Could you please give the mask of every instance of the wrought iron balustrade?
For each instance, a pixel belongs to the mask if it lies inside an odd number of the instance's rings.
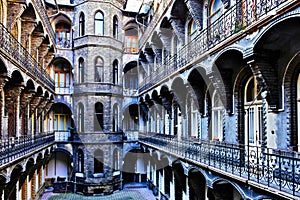
[[[46,145],[51,144],[51,142],[54,142],[54,134],[52,133],[47,134],[43,133],[43,134],[34,136],[30,135],[28,136],[12,137],[8,139],[2,139],[0,143],[0,166],[8,163],[13,161],[34,151]]]
[[[269,15],[273,15],[274,10],[285,3],[293,0],[241,0],[228,9],[215,21],[209,24],[207,28],[201,31],[197,37],[180,49],[177,55],[169,56],[164,57],[162,64],[154,64],[156,69],[149,76],[145,77],[139,85],[139,92],[146,90],[166,77],[182,69],[188,64],[205,55],[205,53],[236,34],[242,30],[246,29],[251,26],[254,26],[256,22]],[[149,37],[150,32],[149,28],[145,32],[145,36],[140,44],[144,44],[147,37]]]
[[[13,58],[23,67],[27,70],[35,77],[39,80],[44,83],[50,88],[54,90],[55,88],[54,81],[50,76],[37,62],[23,46],[18,42],[4,26],[1,22],[0,24],[0,48],[4,50],[9,56]]]
[[[141,143],[152,146],[157,149],[174,155],[179,158],[188,160],[220,170],[224,171],[236,176],[262,185],[262,189],[266,187],[281,191],[293,196],[300,197],[300,153],[267,148],[263,148],[259,146],[232,144],[211,141],[195,140],[178,140],[177,138],[164,135],[140,135],[139,138]]]

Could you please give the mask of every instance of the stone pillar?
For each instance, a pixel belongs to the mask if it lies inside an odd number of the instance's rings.
[[[189,185],[188,182],[189,184],[188,180],[189,182],[188,177],[186,174],[186,192],[184,200],[185,199],[190,199],[189,196]]]
[[[187,6],[188,10],[189,10],[192,17],[195,21],[200,30],[203,26],[203,1],[193,0],[186,0],[185,2]]]
[[[21,192],[19,186],[19,179],[16,183],[16,200],[21,200]]]
[[[175,200],[175,175],[173,169],[172,172],[172,182],[170,184],[170,200]]]
[[[22,92],[20,102],[21,100],[20,105],[21,105],[20,107],[22,120],[21,129],[21,134],[24,135],[28,133],[28,129],[29,129],[28,125],[29,113],[29,103],[31,100],[32,96],[34,92],[33,90],[27,90]]]
[[[171,25],[180,42],[182,43],[180,44],[184,44],[185,32],[185,26],[184,22],[180,19],[178,18],[173,17],[169,18],[171,19]]]
[[[30,103],[30,111],[31,115],[34,114],[33,117],[34,117],[32,126],[33,126],[32,133],[34,136],[37,132],[37,126],[38,128],[37,123],[38,123],[37,116],[37,109],[36,109],[40,102],[43,97],[39,95],[35,94],[37,95],[34,95]]]
[[[23,18],[24,19],[21,19],[22,24],[21,24],[23,32],[22,30],[21,33],[21,43],[30,53],[30,44],[26,45],[26,42],[29,42],[30,35],[34,28],[36,24],[37,23],[33,20],[35,19],[26,18],[27,19]]]

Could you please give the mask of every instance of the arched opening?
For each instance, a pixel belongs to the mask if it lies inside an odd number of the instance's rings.
[[[118,83],[118,71],[119,65],[118,67],[119,63],[118,65],[118,60],[114,60],[113,65],[113,84],[117,85]]]
[[[122,176],[124,181],[122,182],[125,184],[134,182],[137,183],[145,183],[147,178],[146,164],[148,160],[149,156],[149,152],[145,152],[140,149],[133,149],[126,153],[126,154],[123,160],[123,171]]]
[[[117,16],[114,16],[113,19],[113,37],[116,39],[118,39],[118,20]]]
[[[84,108],[83,104],[80,103],[78,106],[78,127],[77,129],[79,133],[84,132]]]
[[[128,63],[127,63],[123,70],[124,74],[124,83],[125,89],[137,90],[138,88],[138,72],[137,63],[136,61],[132,61]]]
[[[138,51],[138,31],[134,28],[129,28],[125,30],[125,52],[132,53],[137,53]]]
[[[71,36],[70,29],[71,31],[70,25],[65,22],[60,22],[55,25],[56,46],[62,48],[70,48],[71,46]]]
[[[96,56],[95,63],[95,82],[104,82],[104,63],[103,59],[99,56],[97,58]]]
[[[127,139],[127,140],[136,139],[137,139],[138,132],[139,128],[139,108],[137,104],[132,104],[126,108],[123,114],[123,129],[126,135]]]
[[[188,178],[189,176],[188,182],[190,191],[189,196],[191,200],[205,200],[206,198],[205,193],[206,195],[205,189],[206,191],[206,182],[205,178],[201,172],[197,170],[193,169],[190,172],[189,170]]]
[[[70,108],[66,105],[62,103],[56,103],[52,105],[52,110],[54,114],[53,119],[53,124],[55,135],[55,141],[68,141],[69,137],[71,137],[71,130],[73,130],[73,128],[71,122],[72,121],[71,116],[72,114]]]

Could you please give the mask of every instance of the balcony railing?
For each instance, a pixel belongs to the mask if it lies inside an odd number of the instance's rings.
[[[54,81],[50,76],[37,62],[23,46],[18,42],[4,26],[4,25],[0,23],[1,34],[0,37],[0,48],[4,50],[8,55],[9,56],[13,58],[23,67],[27,70],[35,77],[46,85],[53,90],[55,89],[54,82]]]
[[[69,141],[69,137],[71,137],[71,135],[70,131],[55,131],[54,136],[55,134],[55,141],[58,142],[67,142]]]
[[[55,141],[54,140],[54,135],[53,133],[49,134],[44,134],[33,136],[29,135],[31,136],[12,137],[9,139],[1,140],[0,147],[0,166],[6,164],[15,160],[21,157],[31,153],[38,149],[50,144]]]
[[[263,148],[258,146],[230,144],[210,141],[188,140],[179,140],[175,137],[158,134],[151,136],[139,136],[140,142],[153,147],[170,154],[183,159],[186,159],[203,166],[207,166],[218,171],[220,170],[241,179],[248,180],[249,185],[251,182],[258,183],[260,188],[264,188],[272,192],[272,188],[275,191],[281,191],[289,195],[300,197],[300,153],[267,148]]]
[[[166,77],[178,71],[189,63],[191,63],[202,56],[205,56],[205,53],[230,37],[245,29],[251,28],[257,22],[273,14],[277,10],[274,10],[288,1],[288,0],[244,0],[240,1],[229,9],[214,22],[201,32],[196,38],[186,45],[182,47],[177,55],[169,56],[163,59],[165,63],[161,64],[156,64],[156,70],[152,72],[140,82],[139,92],[146,90]],[[140,44],[143,44],[146,37],[150,35],[143,34],[147,36],[142,40]],[[147,32],[150,31],[148,26]],[[153,21],[152,25],[155,25]]]

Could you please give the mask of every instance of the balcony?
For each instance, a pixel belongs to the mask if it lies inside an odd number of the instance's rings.
[[[118,85],[115,85],[111,83],[96,82],[88,83],[74,84],[74,93],[96,93],[109,94],[122,95],[122,86]]]
[[[1,31],[0,35],[0,48],[6,53],[8,57],[15,59],[15,61],[19,64],[20,68],[23,68],[23,71],[29,71],[33,77],[39,81],[40,81],[46,85],[50,88],[50,89],[55,90],[54,81],[50,76],[37,62],[23,46],[16,40],[4,26],[0,22],[0,27]]]
[[[58,84],[57,82],[55,89],[55,93],[58,95],[66,95],[66,94],[68,95],[73,94],[74,89],[73,86],[70,85],[68,88],[68,86],[64,87],[58,87],[57,88]]]
[[[134,140],[134,141],[138,140],[139,132],[137,131],[124,131],[124,135],[127,141],[131,141]]]
[[[55,142],[68,142],[69,140],[69,136],[70,138],[71,134],[69,131],[55,131],[54,134],[55,138]]]
[[[227,45],[245,35],[246,31],[251,29],[260,23],[262,23],[272,17],[276,13],[285,9],[286,4],[290,5],[297,2],[294,0],[277,0],[269,1],[263,0],[256,3],[252,0],[246,0],[244,1],[240,1],[229,9],[217,20],[201,32],[196,38],[186,45],[182,47],[177,55],[169,56],[163,59],[165,63],[161,64],[158,64],[156,70],[152,72],[139,83],[139,92],[143,92],[161,81],[165,78],[180,71],[188,64],[205,57],[207,52],[210,52],[219,47]],[[144,34],[146,36],[140,39],[140,46],[141,48],[150,36],[150,32],[157,24],[159,18],[155,15]],[[243,12],[241,12],[241,8],[243,8]]]
[[[217,173],[222,174],[249,184],[249,185],[275,193],[282,193],[286,196],[293,198],[296,196],[300,198],[300,154],[297,152],[285,151],[268,148],[263,148],[258,146],[229,144],[211,141],[191,140],[179,140],[172,136],[158,134],[156,135],[140,135],[140,142],[145,145],[155,148],[166,153],[208,169]]]
[[[12,137],[8,139],[5,139],[1,140],[0,147],[0,166],[10,163],[22,157],[32,153],[36,150],[51,145],[54,141],[54,134],[52,133],[50,134],[44,134],[32,136],[28,136]]]

